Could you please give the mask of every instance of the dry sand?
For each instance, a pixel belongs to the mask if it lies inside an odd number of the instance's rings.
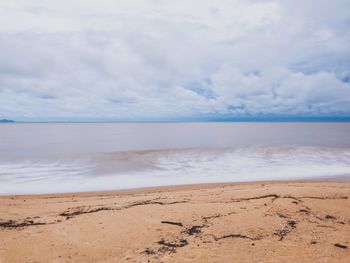
[[[0,196],[0,262],[345,262],[350,262],[350,183],[346,182],[268,182],[266,183],[251,183],[204,185],[151,189],[123,192],[108,192],[54,195],[28,196]]]

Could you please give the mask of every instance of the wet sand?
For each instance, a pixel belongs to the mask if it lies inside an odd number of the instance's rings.
[[[0,196],[0,262],[201,262],[350,262],[350,182],[295,182],[268,182],[195,185],[133,190],[129,191],[20,196]]]

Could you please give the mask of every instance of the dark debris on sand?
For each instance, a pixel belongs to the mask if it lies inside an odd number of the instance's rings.
[[[340,243],[336,243],[335,245],[334,243],[334,246],[339,248],[346,249],[348,248],[348,246]]]

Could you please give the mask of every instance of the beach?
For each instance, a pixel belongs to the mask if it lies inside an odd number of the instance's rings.
[[[281,263],[350,263],[350,0],[319,1],[245,0],[211,1],[102,0],[74,1],[13,0],[0,2],[0,263]]]
[[[0,196],[0,262],[173,262],[350,262],[350,182],[284,181],[269,182],[206,184],[138,189],[121,191],[74,193],[37,195]]]

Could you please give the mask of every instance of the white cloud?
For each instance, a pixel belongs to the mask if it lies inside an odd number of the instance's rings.
[[[31,1],[0,1],[0,116],[23,119],[127,119],[192,117],[204,115],[217,116],[258,116],[262,115],[315,116],[350,116],[350,3],[346,1],[245,1],[241,0],[229,1],[160,1],[156,0],[126,1],[66,1],[52,2],[35,0]]]

